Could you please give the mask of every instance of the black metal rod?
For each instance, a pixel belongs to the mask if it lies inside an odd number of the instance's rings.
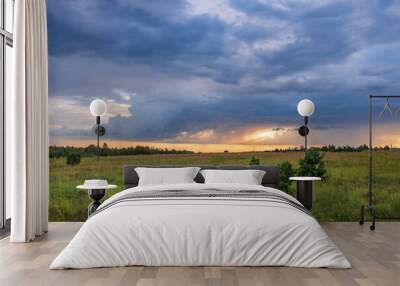
[[[307,146],[308,144],[307,139],[308,131],[307,133],[308,127],[308,118],[306,115],[304,118],[305,134],[305,157],[307,154],[307,150],[308,146]]]
[[[97,161],[99,161],[99,132],[96,133],[98,133],[97,136]],[[99,130],[99,125],[97,127]]]
[[[100,153],[99,150],[100,146],[99,148],[100,131],[100,116],[96,116],[96,121],[97,127],[96,131],[97,135],[97,160],[99,163],[99,157]]]
[[[369,95],[370,98],[400,98],[400,95]]]
[[[372,160],[372,150],[373,146],[372,139],[372,131],[373,133],[372,126],[372,118],[373,114],[372,107],[372,95],[370,95],[369,98],[369,180],[368,185],[369,189],[368,196],[368,205],[371,206],[372,206]]]

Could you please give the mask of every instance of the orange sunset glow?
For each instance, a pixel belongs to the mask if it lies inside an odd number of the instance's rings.
[[[189,150],[194,152],[211,153],[228,151],[235,152],[268,151],[279,149],[285,149],[297,147],[301,147],[303,143],[303,138],[299,136],[295,127],[289,127],[276,129],[268,127],[256,127],[250,128],[245,128],[223,132],[210,129],[199,131],[194,133],[184,132],[180,134],[175,138],[157,141],[143,140],[118,140],[105,137],[101,139],[101,146],[105,141],[109,147],[114,148],[129,147],[138,145],[159,148],[182,150]],[[338,145],[348,145],[357,146],[367,143],[367,127],[361,127],[356,129],[315,130],[312,129],[309,137],[311,146],[319,146],[331,144]],[[400,132],[397,132],[394,125],[377,125],[373,144],[376,146],[382,146],[386,145],[394,147],[400,146]],[[97,144],[94,134],[92,138],[51,138],[51,145],[85,147],[91,144]]]
[[[160,141],[132,140],[119,140],[107,138],[101,138],[101,144],[106,142],[109,147],[114,148],[129,147],[139,145],[160,148],[183,150],[189,150],[194,152],[211,153],[228,151],[229,152],[238,152],[261,151],[280,149],[286,149],[295,147],[301,145],[301,138],[297,135],[297,131],[292,128],[283,128],[276,130],[270,127],[263,127],[257,126],[252,128],[240,128],[236,130],[223,131],[219,131],[212,129],[207,129],[192,133],[188,132],[182,132],[177,137]],[[52,138],[50,144],[60,146],[68,146],[85,147],[91,144],[96,144],[95,138],[91,139],[85,138]]]
[[[109,147],[114,148],[141,146],[147,146],[157,148],[161,148],[181,150],[189,150],[194,152],[209,153],[217,153],[226,151],[233,152],[241,152],[260,151],[273,150],[277,148],[285,149],[291,147],[295,147],[290,145],[272,145],[268,146],[264,145],[255,145],[233,144],[218,144],[174,143],[157,142],[139,141],[110,140],[105,140],[100,143],[106,142]],[[95,140],[85,139],[61,139],[51,143],[54,145],[61,146],[66,146],[85,147],[91,144],[96,144]]]

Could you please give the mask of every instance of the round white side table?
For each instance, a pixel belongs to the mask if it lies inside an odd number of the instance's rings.
[[[89,198],[93,201],[88,205],[88,217],[94,212],[97,210],[97,209],[101,204],[100,200],[105,196],[106,190],[113,189],[117,187],[116,185],[112,185],[108,184],[106,180],[85,180],[85,184],[77,186],[77,189],[83,189],[87,190]]]

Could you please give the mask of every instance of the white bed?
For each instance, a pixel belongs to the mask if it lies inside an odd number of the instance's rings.
[[[135,265],[156,266],[277,266],[351,268],[350,263],[327,235],[315,219],[298,207],[298,202],[292,197],[276,189],[261,186],[237,184],[192,184],[178,184],[134,187],[121,192],[106,200],[100,207],[97,213],[87,220],[73,239],[51,264],[50,269],[108,267]],[[267,199],[243,195],[239,197],[233,196],[220,197],[216,196],[182,196],[121,199],[150,191],[151,193],[175,191],[207,193],[211,190],[219,192],[262,191],[273,199]],[[285,198],[289,203],[273,198]]]

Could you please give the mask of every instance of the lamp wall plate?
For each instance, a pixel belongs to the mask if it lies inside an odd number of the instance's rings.
[[[99,126],[95,126],[95,134],[99,136],[104,136],[106,132],[106,130],[104,126],[100,125]]]
[[[309,128],[307,126],[303,125],[304,126],[301,126],[298,130],[299,135],[303,136],[303,137],[309,134]]]

